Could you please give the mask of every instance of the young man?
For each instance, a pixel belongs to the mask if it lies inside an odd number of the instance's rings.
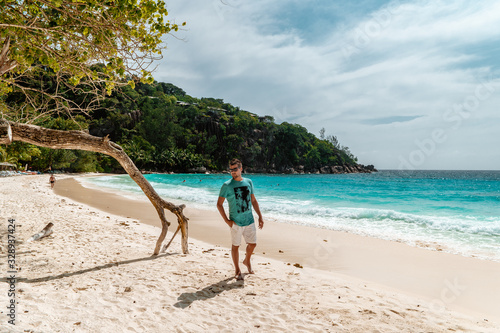
[[[247,178],[243,178],[241,174],[243,170],[241,161],[237,159],[233,159],[229,164],[232,179],[228,180],[222,185],[217,203],[217,207],[226,224],[231,228],[232,248],[231,250],[233,262],[235,267],[235,276],[238,280],[242,280],[243,276],[239,267],[239,247],[241,243],[241,237],[243,236],[247,245],[245,258],[242,263],[247,267],[249,274],[254,273],[251,267],[251,256],[256,246],[256,229],[251,207],[252,205],[259,218],[259,229],[263,228],[264,223],[257,200],[254,195],[253,182]],[[229,219],[227,216],[223,206],[225,199],[228,199],[229,211]]]

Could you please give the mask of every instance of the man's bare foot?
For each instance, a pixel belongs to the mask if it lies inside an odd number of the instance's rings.
[[[250,261],[247,262],[245,259],[242,263],[247,267],[249,275],[250,274],[254,274],[254,271],[252,270]]]
[[[237,272],[236,270],[235,276],[236,280],[244,280],[243,276],[240,270],[238,270]]]

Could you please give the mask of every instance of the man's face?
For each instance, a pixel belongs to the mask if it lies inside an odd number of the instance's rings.
[[[231,165],[229,166],[229,170],[233,179],[239,179],[241,176],[242,170],[243,169],[236,164],[235,165]]]

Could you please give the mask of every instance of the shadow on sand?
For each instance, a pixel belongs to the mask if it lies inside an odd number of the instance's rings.
[[[214,297],[220,294],[225,291],[228,291],[234,289],[244,288],[244,280],[237,280],[233,277],[228,278],[208,286],[202,289],[195,292],[189,293],[182,293],[178,298],[178,302],[174,304],[175,307],[184,309],[189,306],[195,301],[201,301],[209,299]],[[235,281],[231,283],[227,283],[232,280]]]
[[[175,254],[176,253],[167,253],[154,256],[155,255],[151,256],[133,259],[109,263],[98,266],[76,271],[72,272],[68,272],[60,274],[30,279],[30,278],[17,277],[16,280],[17,282],[30,283],[34,283],[45,282],[73,276],[81,275],[86,273],[93,272],[117,266],[135,263],[137,262],[154,260]],[[0,282],[8,282],[6,277],[0,278]]]

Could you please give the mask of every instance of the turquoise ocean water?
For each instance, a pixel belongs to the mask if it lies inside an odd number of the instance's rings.
[[[500,261],[500,171],[398,171],[384,170],[377,173],[367,174],[320,175],[291,175],[243,174],[254,181],[255,192],[265,219],[286,223],[299,224],[348,232],[390,240],[399,241],[412,245],[435,248],[439,247],[448,252]],[[178,200],[198,208],[214,210],[220,187],[231,176],[224,174],[151,174],[146,176],[160,195],[173,201]],[[127,175],[81,178],[85,184],[118,190],[128,196],[145,198],[140,189]]]

